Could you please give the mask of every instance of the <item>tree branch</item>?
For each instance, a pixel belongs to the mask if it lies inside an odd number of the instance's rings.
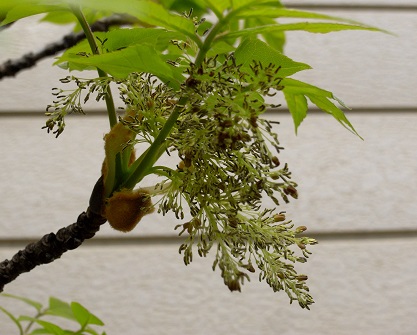
[[[103,176],[97,182],[91,195],[87,211],[80,214],[76,222],[69,226],[61,229],[55,234],[51,233],[44,236],[38,241],[30,244],[15,254],[11,260],[6,260],[0,263],[0,292],[2,292],[5,285],[13,281],[21,274],[30,271],[39,265],[50,263],[59,258],[65,252],[79,247],[85,240],[93,237],[99,230],[101,225],[105,223],[106,219],[103,215],[104,197]]]
[[[12,60],[8,60],[0,65],[0,80],[6,77],[13,77],[19,72],[25,69],[28,69],[36,65],[36,63],[43,59],[54,55],[75,45],[86,37],[83,31],[77,33],[71,33],[63,37],[60,41],[49,44],[40,51],[38,52],[32,52],[25,55],[18,59]],[[117,25],[129,25],[136,22],[136,19],[126,15],[116,15],[100,20],[92,24],[91,27],[92,31],[108,31],[109,27]]]

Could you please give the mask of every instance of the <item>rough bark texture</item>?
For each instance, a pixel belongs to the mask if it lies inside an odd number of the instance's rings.
[[[106,218],[102,215],[102,211],[104,202],[103,191],[103,178],[101,177],[97,182],[92,193],[87,211],[80,214],[76,222],[64,228],[62,228],[56,233],[50,233],[44,236],[38,241],[30,244],[15,254],[11,260],[6,260],[0,263],[0,292],[3,291],[4,286],[17,278],[20,274],[31,271],[36,266],[49,263],[61,257],[64,252],[75,249],[81,245],[84,240],[92,238],[99,230],[101,225],[106,222]]]
[[[5,77],[13,77],[19,72],[25,69],[28,69],[36,65],[37,62],[43,59],[54,55],[75,45],[80,41],[86,37],[83,31],[78,33],[72,33],[65,36],[59,41],[48,45],[40,51],[27,54],[18,59],[8,60],[2,64],[0,64],[0,80]],[[96,22],[91,25],[92,31],[107,31],[111,26],[127,24],[131,24],[135,21],[131,17],[116,15]]]

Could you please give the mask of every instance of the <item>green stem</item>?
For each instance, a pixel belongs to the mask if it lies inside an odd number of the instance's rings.
[[[107,175],[105,179],[105,194],[110,195],[113,191],[118,178],[123,174],[123,166],[121,154],[117,154],[114,160],[116,164],[108,164],[108,168]],[[79,6],[71,6],[71,10],[76,17],[80,24],[85,34],[91,49],[92,53],[96,55],[101,54],[90,26],[87,21]],[[112,129],[118,122],[116,111],[112,93],[110,88],[108,85],[106,89],[105,99],[106,105],[110,126]],[[97,68],[97,70],[99,77],[107,77],[107,73],[101,69]]]
[[[220,30],[224,25],[226,23],[227,19],[225,17],[225,19],[218,22],[217,23],[210,32],[204,42],[199,51],[195,61],[195,64],[197,68],[201,65],[205,58],[207,53],[210,49],[212,45],[212,43],[214,39],[217,35]]]
[[[101,54],[92,31],[90,26],[81,10],[79,6],[72,6],[71,8],[73,12],[80,24],[85,34],[93,54]],[[111,129],[118,121],[113,98],[110,87],[107,87],[105,98],[106,105],[109,119],[110,127]],[[106,73],[100,69],[97,69],[99,77],[107,77],[107,73]]]
[[[144,155],[139,158],[140,161],[132,166],[133,171],[122,184],[119,188],[126,188],[131,189],[145,177],[150,172],[152,167],[163,153],[165,148],[164,149],[165,140],[171,131],[175,123],[179,116],[182,106],[187,102],[188,98],[182,97],[179,102],[178,105],[168,119],[155,140],[144,154]],[[222,27],[229,21],[226,17],[225,19],[218,22],[213,28],[202,45],[196,58],[195,64],[198,68],[205,59],[207,53],[210,49],[213,41]]]
[[[170,133],[175,124],[175,123],[179,116],[183,105],[187,102],[188,98],[183,96],[179,101],[177,105],[172,113],[167,120],[163,127],[154,141],[148,149],[143,157],[141,155],[139,165],[135,166],[133,171],[122,184],[120,188],[126,188],[131,189],[145,177],[149,172],[155,163],[163,153],[165,148],[164,145],[166,144],[165,140]]]
[[[201,65],[205,58],[208,51],[212,48],[212,44],[214,40],[219,33],[220,30],[234,17],[241,11],[242,11],[252,4],[250,4],[243,6],[236,10],[230,11],[224,18],[220,12],[215,13],[219,20],[210,32],[200,49],[195,61],[195,65],[198,67]]]

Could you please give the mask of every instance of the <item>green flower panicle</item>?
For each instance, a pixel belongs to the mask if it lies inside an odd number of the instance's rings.
[[[182,97],[186,97],[187,103],[183,105],[174,127],[166,140],[165,150],[169,153],[178,155],[179,162],[175,168],[155,167],[152,171],[165,179],[155,186],[155,194],[162,194],[159,203],[159,212],[165,214],[171,211],[181,220],[192,217],[176,227],[187,238],[178,251],[183,254],[185,264],[192,262],[194,245],[200,257],[206,256],[215,244],[217,248],[213,269],[219,268],[224,281],[231,291],[240,291],[243,283],[258,268],[260,280],[264,280],[276,291],[284,290],[292,300],[297,300],[302,307],[308,308],[313,302],[306,285],[307,276],[297,274],[293,263],[304,263],[310,254],[306,246],[318,243],[313,239],[300,236],[305,227],[294,229],[291,221],[287,220],[284,212],[277,212],[275,208],[265,208],[262,203],[268,198],[277,206],[298,197],[297,185],[292,179],[287,164],[281,165],[278,156],[281,148],[271,122],[261,117],[268,106],[263,97],[281,89],[279,67],[253,63],[249,72],[242,72],[232,55],[220,63],[214,58],[207,60],[198,68],[191,63],[187,71],[188,78],[182,86],[180,92],[175,92],[165,84],[153,80],[151,76],[135,76],[123,83],[122,96],[127,105],[137,110],[137,117],[123,122],[137,133],[136,143],[143,142],[152,143],[169,115]],[[189,214],[183,213],[187,209]]]

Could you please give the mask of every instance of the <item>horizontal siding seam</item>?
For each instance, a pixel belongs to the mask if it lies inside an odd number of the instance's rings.
[[[322,3],[314,4],[308,4],[292,2],[283,2],[288,8],[310,10],[335,10],[358,11],[393,11],[397,12],[412,11],[417,11],[417,5],[403,4],[391,4],[387,5],[383,4],[371,4],[373,5],[365,4],[351,4],[347,3],[331,4]]]
[[[319,232],[311,232],[308,236],[316,239],[319,241],[333,242],[342,241],[360,242],[360,241],[396,239],[413,239],[417,238],[417,230],[405,229],[399,230],[389,230],[367,231],[341,231]],[[160,235],[148,236],[116,237],[97,237],[84,243],[83,246],[87,247],[102,246],[134,246],[182,244],[186,238],[170,235],[164,236]],[[8,238],[2,238],[0,241],[0,248],[8,248],[12,247],[17,248],[21,248],[30,243],[34,242],[34,239]]]
[[[354,114],[381,113],[386,114],[409,113],[417,113],[417,106],[402,107],[388,106],[383,107],[353,107],[350,109],[341,109],[347,114]],[[35,111],[0,111],[0,118],[27,117],[38,117],[47,118],[43,112]],[[90,117],[95,116],[106,117],[108,113],[104,110],[93,110],[89,111],[87,110],[85,115],[73,114],[66,117],[70,118],[75,117]],[[264,114],[273,113],[279,113],[288,114],[289,110],[286,108],[269,108]],[[307,113],[323,113],[320,109],[316,108],[310,108]]]

